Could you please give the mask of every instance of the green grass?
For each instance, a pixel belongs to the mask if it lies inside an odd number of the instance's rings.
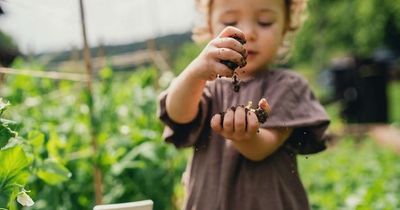
[[[350,138],[345,138],[333,148],[319,154],[311,156],[307,158],[300,156],[299,163],[300,173],[311,203],[313,209],[335,210],[338,209],[355,209],[359,210],[368,209],[400,209],[400,182],[398,178],[400,174],[400,156],[392,151],[379,147],[370,139],[366,139],[361,142],[356,144],[354,140]]]

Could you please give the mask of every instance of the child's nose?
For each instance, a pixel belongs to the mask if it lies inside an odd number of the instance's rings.
[[[244,34],[247,41],[254,41],[257,37],[256,27],[252,24],[247,24],[245,25],[241,27],[243,28],[241,28]]]

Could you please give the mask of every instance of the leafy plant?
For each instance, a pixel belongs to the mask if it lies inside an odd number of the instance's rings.
[[[14,122],[1,118],[4,111],[9,104],[10,103],[5,103],[0,97],[0,169],[0,208],[8,208],[15,209],[15,201],[17,197],[20,192],[24,193],[24,185],[26,184],[28,176],[28,172],[27,168],[29,165],[29,161],[26,155],[21,146],[14,146],[13,142],[17,136],[17,132],[12,129]]]
[[[66,81],[54,81],[23,76],[7,76],[6,84],[2,90],[3,95],[14,104],[10,110],[10,118],[21,122],[20,135],[28,140],[29,145],[25,148],[33,158],[32,166],[34,175],[29,179],[30,195],[36,199],[33,209],[70,209],[87,209],[94,206],[94,184],[92,180],[92,167],[95,162],[100,168],[103,174],[103,203],[125,202],[146,199],[152,199],[155,204],[154,209],[174,209],[173,202],[176,185],[180,184],[180,176],[185,166],[187,153],[178,152],[173,146],[165,144],[161,138],[162,126],[156,116],[158,90],[156,88],[157,71],[152,67],[138,69],[133,73],[114,73],[111,68],[106,67],[99,72],[99,77],[94,81],[93,105],[94,115],[89,119],[88,99],[83,84]],[[95,126],[94,130],[99,144],[96,151],[92,150],[88,125],[91,120]],[[25,64],[21,62],[17,67],[24,68]]]
[[[17,132],[14,130],[18,125],[14,122],[1,118],[0,119],[0,143],[2,141],[0,153],[0,208],[17,209],[16,201],[22,205],[27,206],[33,205],[34,203],[27,193],[25,186],[28,182],[28,178],[38,178],[51,185],[58,184],[69,179],[71,173],[64,166],[54,159],[42,159],[38,151],[44,142],[44,138],[43,134],[37,131],[29,132],[27,140],[19,136]],[[0,97],[0,118],[9,103],[4,103]]]

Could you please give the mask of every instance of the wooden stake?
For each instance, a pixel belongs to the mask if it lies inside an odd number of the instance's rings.
[[[87,82],[87,86],[89,97],[89,103],[88,101],[90,120],[91,138],[92,146],[94,153],[97,154],[98,150],[97,134],[95,131],[93,119],[94,119],[94,113],[92,100],[93,98],[92,86],[93,70],[91,62],[91,57],[89,48],[87,40],[86,30],[85,17],[84,9],[83,0],[79,0],[80,6],[80,12],[82,31],[84,46],[84,58],[87,74],[90,76]],[[95,200],[96,204],[102,204],[102,174],[100,169],[97,164],[97,159],[93,164],[93,176],[94,182]]]
[[[87,83],[89,79],[89,76],[85,74],[72,73],[53,71],[41,71],[26,69],[17,69],[1,67],[0,65],[0,75],[10,74],[15,75],[23,75],[38,78],[46,78],[56,80],[65,80],[77,82],[83,82]]]

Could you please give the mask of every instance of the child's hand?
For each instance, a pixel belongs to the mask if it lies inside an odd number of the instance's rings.
[[[230,61],[242,67],[246,64],[247,51],[241,42],[232,37],[236,37],[241,40],[245,41],[244,34],[238,29],[231,26],[227,26],[217,37],[210,41],[200,54],[194,61],[191,66],[191,73],[198,78],[204,80],[214,80],[218,75],[227,77],[231,77],[233,74],[233,70],[229,69],[229,67],[220,61]]]
[[[214,131],[219,134],[228,139],[235,141],[244,141],[252,138],[256,135],[259,128],[259,123],[257,117],[254,113],[250,111],[246,112],[244,107],[239,106],[235,109],[229,108],[223,117],[219,114],[214,115],[211,121],[211,126]]]

